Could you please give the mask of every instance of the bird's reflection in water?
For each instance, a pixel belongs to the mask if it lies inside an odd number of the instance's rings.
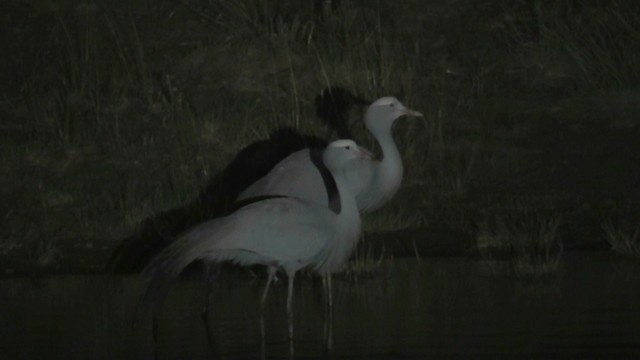
[[[267,341],[266,343],[267,336],[265,322],[265,318],[264,311],[259,311],[260,342],[260,359],[267,359]],[[295,354],[293,332],[293,316],[288,316],[288,351],[289,359],[293,359]]]
[[[325,352],[325,358],[329,358],[333,349],[333,305],[328,303],[325,307],[324,320],[324,328]]]
[[[333,349],[333,305],[331,300],[326,296],[327,294],[325,290],[325,298],[322,327],[323,327],[323,345],[324,358],[331,358],[331,354]],[[268,354],[267,343],[268,334],[267,333],[266,320],[264,308],[262,307],[258,313],[258,319],[260,331],[260,359],[265,359],[269,358]],[[288,359],[295,359],[295,337],[293,320],[293,316],[288,316],[288,335],[287,340],[288,344]],[[327,286],[324,283],[325,279],[323,279],[323,287]]]
[[[265,358],[266,360],[266,340],[265,321],[264,312],[260,310],[259,314],[260,332],[261,337],[260,342],[260,358],[264,360]]]

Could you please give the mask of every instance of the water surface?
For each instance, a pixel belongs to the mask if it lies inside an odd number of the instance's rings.
[[[566,254],[557,274],[543,283],[485,276],[483,263],[466,258],[396,260],[377,277],[356,282],[334,280],[334,309],[332,325],[325,310],[320,282],[301,277],[297,282],[294,298],[294,354],[296,358],[486,358],[578,358],[583,359],[640,358],[640,264],[605,253]],[[38,284],[24,278],[0,279],[0,359],[64,358],[69,359],[104,359],[153,358],[154,350],[150,324],[145,322],[135,329],[131,329],[131,316],[145,284],[140,277],[63,276],[49,278]],[[270,292],[264,315],[264,331],[261,331],[258,302],[265,280],[241,272],[221,275],[213,289],[207,330],[200,316],[207,286],[197,279],[186,279],[176,283],[159,319],[157,348],[159,359],[200,358],[286,358],[289,354],[285,305],[286,281],[281,281]],[[326,333],[332,331],[333,349],[326,349]]]

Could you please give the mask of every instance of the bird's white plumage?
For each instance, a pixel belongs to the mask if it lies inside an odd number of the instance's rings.
[[[228,216],[209,221],[192,228],[153,259],[143,271],[151,280],[142,303],[151,305],[157,310],[168,290],[170,282],[177,277],[182,270],[192,262],[199,259],[210,261],[230,261],[243,265],[259,264],[283,268],[291,279],[299,269],[310,267],[321,273],[337,272],[351,254],[360,234],[360,219],[357,206],[344,177],[344,170],[349,162],[364,157],[353,140],[340,140],[330,144],[323,154],[323,160],[335,179],[341,203],[340,213],[335,213],[325,206],[320,206],[305,199],[290,197],[270,198],[247,205]]]
[[[360,210],[365,212],[374,210],[380,207],[394,196],[401,184],[403,168],[401,158],[392,136],[391,131],[394,121],[403,115],[422,116],[421,113],[408,109],[394,97],[383,97],[373,102],[369,107],[365,115],[365,124],[372,134],[377,140],[383,152],[383,159],[379,161],[372,158],[365,158],[353,159],[345,169],[345,175],[348,185],[355,197]],[[304,149],[290,155],[279,163],[275,168],[240,194],[238,201],[258,196],[278,194],[302,198],[316,204],[327,206],[328,200],[321,175],[316,166],[312,163],[309,149]]]

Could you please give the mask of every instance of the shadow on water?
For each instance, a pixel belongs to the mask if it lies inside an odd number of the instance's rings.
[[[229,165],[214,177],[196,199],[181,207],[172,209],[145,220],[134,234],[123,240],[115,250],[107,266],[110,272],[119,273],[139,272],[150,259],[180,234],[191,227],[216,217],[225,215],[235,208],[234,201],[240,193],[250,185],[265,175],[280,161],[292,153],[305,148],[324,148],[328,141],[311,135],[306,135],[291,127],[283,127],[274,131],[268,139],[255,142],[242,149],[229,164]],[[322,91],[315,99],[316,111],[318,117],[341,138],[352,138],[348,123],[349,112],[353,107],[369,105],[369,102],[355,95],[345,88],[334,86]]]
[[[358,282],[334,280],[334,312],[332,322],[325,312],[321,283],[300,277],[294,294],[295,354],[297,358],[335,357],[384,358],[541,358],[638,358],[640,354],[640,313],[637,302],[640,285],[640,264],[605,253],[575,253],[566,255],[556,275],[542,282],[530,282],[479,275],[482,263],[466,258],[429,258],[419,261],[397,258],[383,276]],[[45,287],[35,287],[26,279],[1,279],[0,312],[0,359],[64,358],[69,359],[106,359],[151,358],[153,353],[150,323],[131,330],[131,317],[136,303],[145,287],[139,276],[69,276],[49,278]],[[259,314],[259,300],[264,280],[250,277],[246,272],[225,273],[214,285],[208,321],[211,331],[208,335],[199,316],[207,285],[203,281],[186,279],[176,283],[159,317],[158,336],[158,354],[160,359],[187,358],[266,358],[288,358],[286,302],[286,281],[280,281],[272,290],[266,304],[263,323]],[[333,350],[327,351],[327,332],[332,332]]]

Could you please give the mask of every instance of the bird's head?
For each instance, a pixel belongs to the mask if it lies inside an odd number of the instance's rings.
[[[352,140],[343,139],[334,141],[327,146],[323,154],[323,160],[328,169],[333,171],[343,169],[350,161],[358,159],[370,159],[370,153],[362,151],[362,149]]]
[[[390,97],[384,97],[377,100],[370,105],[365,115],[365,122],[368,129],[374,134],[379,129],[389,129],[395,120],[404,115],[419,117],[424,117],[422,113],[408,108],[402,104],[399,100],[394,97],[388,96]]]

